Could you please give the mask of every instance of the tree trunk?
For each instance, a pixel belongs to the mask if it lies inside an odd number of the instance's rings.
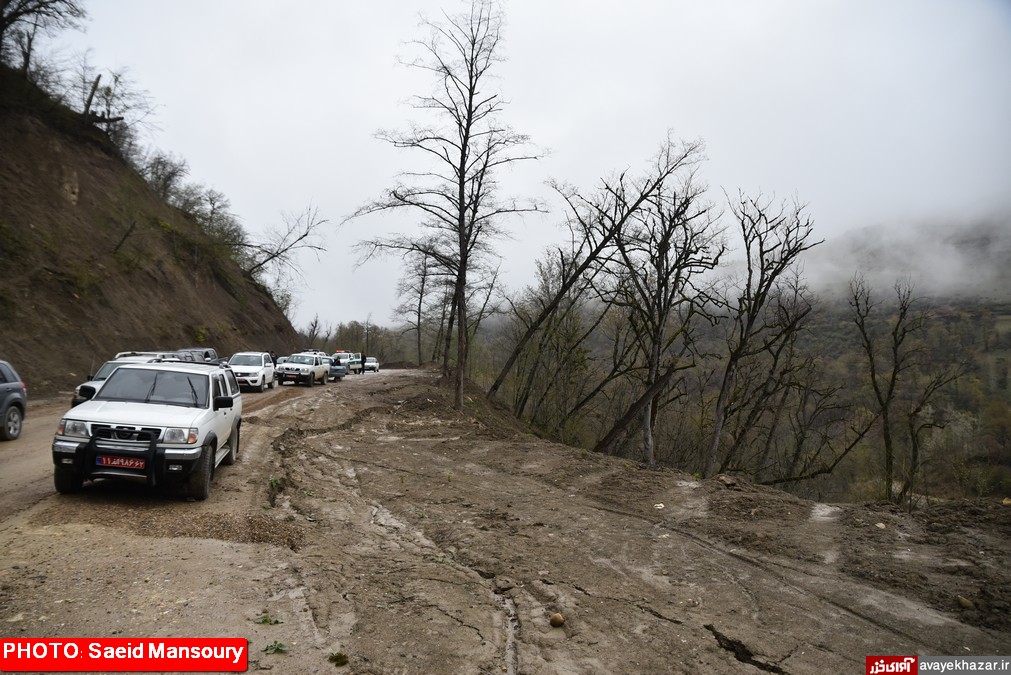
[[[645,409],[648,413],[650,404],[657,395],[668,385],[674,374],[678,369],[675,365],[671,365],[629,408],[623,416],[614,424],[612,428],[597,444],[594,449],[598,453],[612,454],[620,438]]]
[[[463,411],[463,395],[467,357],[468,338],[467,333],[466,301],[465,297],[466,275],[465,269],[462,263],[458,283],[457,298],[457,333],[458,337],[456,370],[455,379],[454,408],[458,411]]]
[[[83,114],[86,119],[89,116],[93,100],[101,78],[101,74],[98,74],[93,83],[85,104]]]
[[[727,367],[716,406],[714,417],[714,425],[703,473],[703,477],[711,477],[715,470],[717,462],[721,437],[725,420],[727,401],[733,385],[736,364],[730,362]]]

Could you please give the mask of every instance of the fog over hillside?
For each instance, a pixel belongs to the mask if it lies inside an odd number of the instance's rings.
[[[831,296],[845,293],[849,280],[859,271],[880,294],[888,291],[898,279],[911,279],[918,296],[969,297],[985,300],[1011,300],[1011,213],[1007,215],[973,223],[930,223],[870,226],[847,232],[825,241],[810,251],[805,258],[804,274],[810,286],[819,293]]]

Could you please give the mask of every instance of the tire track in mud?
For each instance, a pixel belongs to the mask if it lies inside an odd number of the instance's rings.
[[[782,585],[798,593],[815,598],[868,624],[914,643],[924,649],[934,649],[936,645],[924,641],[915,635],[897,628],[823,594],[796,584],[775,570],[774,566],[817,578],[818,574],[787,563],[780,564],[766,559],[761,560],[745,554],[727,549],[684,528],[678,527],[663,519],[650,519],[638,513],[609,506],[584,501],[583,505],[588,508],[640,521],[654,528],[661,528],[677,534],[707,552],[726,556],[760,570]],[[441,477],[435,474],[416,471],[393,466],[387,463],[357,457],[349,460],[361,464],[435,480]],[[751,601],[755,603],[754,593],[744,585],[732,580]],[[503,488],[500,493],[516,498],[523,496],[523,492],[512,492]],[[455,478],[458,483],[467,484],[466,478]],[[479,488],[480,484],[470,483],[470,487]],[[731,579],[724,569],[720,573]]]
[[[400,570],[398,574],[412,576],[415,582],[442,585],[453,582],[444,578],[422,576],[417,571],[425,562],[455,560],[453,552],[444,549],[426,536],[423,529],[413,527],[398,518],[380,502],[367,500],[363,495],[354,461],[333,451],[344,449],[342,436],[365,416],[358,410],[351,419],[328,426],[289,426],[271,441],[271,452],[277,459],[278,478],[277,489],[272,495],[273,505],[317,522],[324,527],[340,527],[341,522],[368,541],[366,548],[377,550],[392,548],[405,555],[407,570]],[[481,627],[472,625],[438,602],[422,602],[413,597],[400,600],[415,600],[415,605],[437,612],[458,625],[473,630],[481,641],[501,646],[499,661],[502,671],[514,675],[518,672],[517,637],[519,621],[513,600],[501,592],[478,571],[454,564],[455,573],[466,576],[465,584],[479,589],[488,607],[496,608],[501,615],[498,625],[503,635],[487,638]],[[329,597],[307,581],[306,576],[329,572],[336,582],[347,578],[343,570],[335,576],[333,568],[307,570],[304,563],[299,573],[302,579],[297,588],[285,592],[288,600],[303,599],[318,643],[348,641],[362,620],[360,593],[344,592],[340,596],[348,606],[338,617],[338,626],[331,626],[334,615],[329,610]],[[334,514],[318,502],[332,499],[353,505],[350,513]],[[308,478],[309,468],[321,460],[327,462],[329,471],[320,471]],[[313,558],[327,558],[330,547],[324,542],[316,542],[320,552],[314,553]],[[360,540],[355,549],[364,548]],[[355,586],[346,581],[342,585]]]

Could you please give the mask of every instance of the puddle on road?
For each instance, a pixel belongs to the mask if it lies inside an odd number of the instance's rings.
[[[840,507],[819,503],[815,503],[812,509],[810,520],[818,522],[827,522],[837,520],[842,511]]]

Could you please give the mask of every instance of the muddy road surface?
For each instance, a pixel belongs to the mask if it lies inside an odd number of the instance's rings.
[[[758,673],[863,673],[866,654],[1007,655],[1011,651],[1011,508],[996,502],[962,502],[932,507],[910,515],[888,507],[820,504],[728,479],[699,481],[677,472],[648,470],[628,461],[550,443],[524,433],[474,395],[461,415],[430,371],[389,370],[314,388],[288,386],[261,394],[244,394],[243,444],[237,464],[217,470],[207,502],[190,502],[128,483],[101,480],[68,497],[53,491],[49,442],[65,405],[55,402],[30,408],[23,438],[0,446],[0,632],[11,637],[246,637],[250,646],[249,669],[286,673],[467,674]]]

